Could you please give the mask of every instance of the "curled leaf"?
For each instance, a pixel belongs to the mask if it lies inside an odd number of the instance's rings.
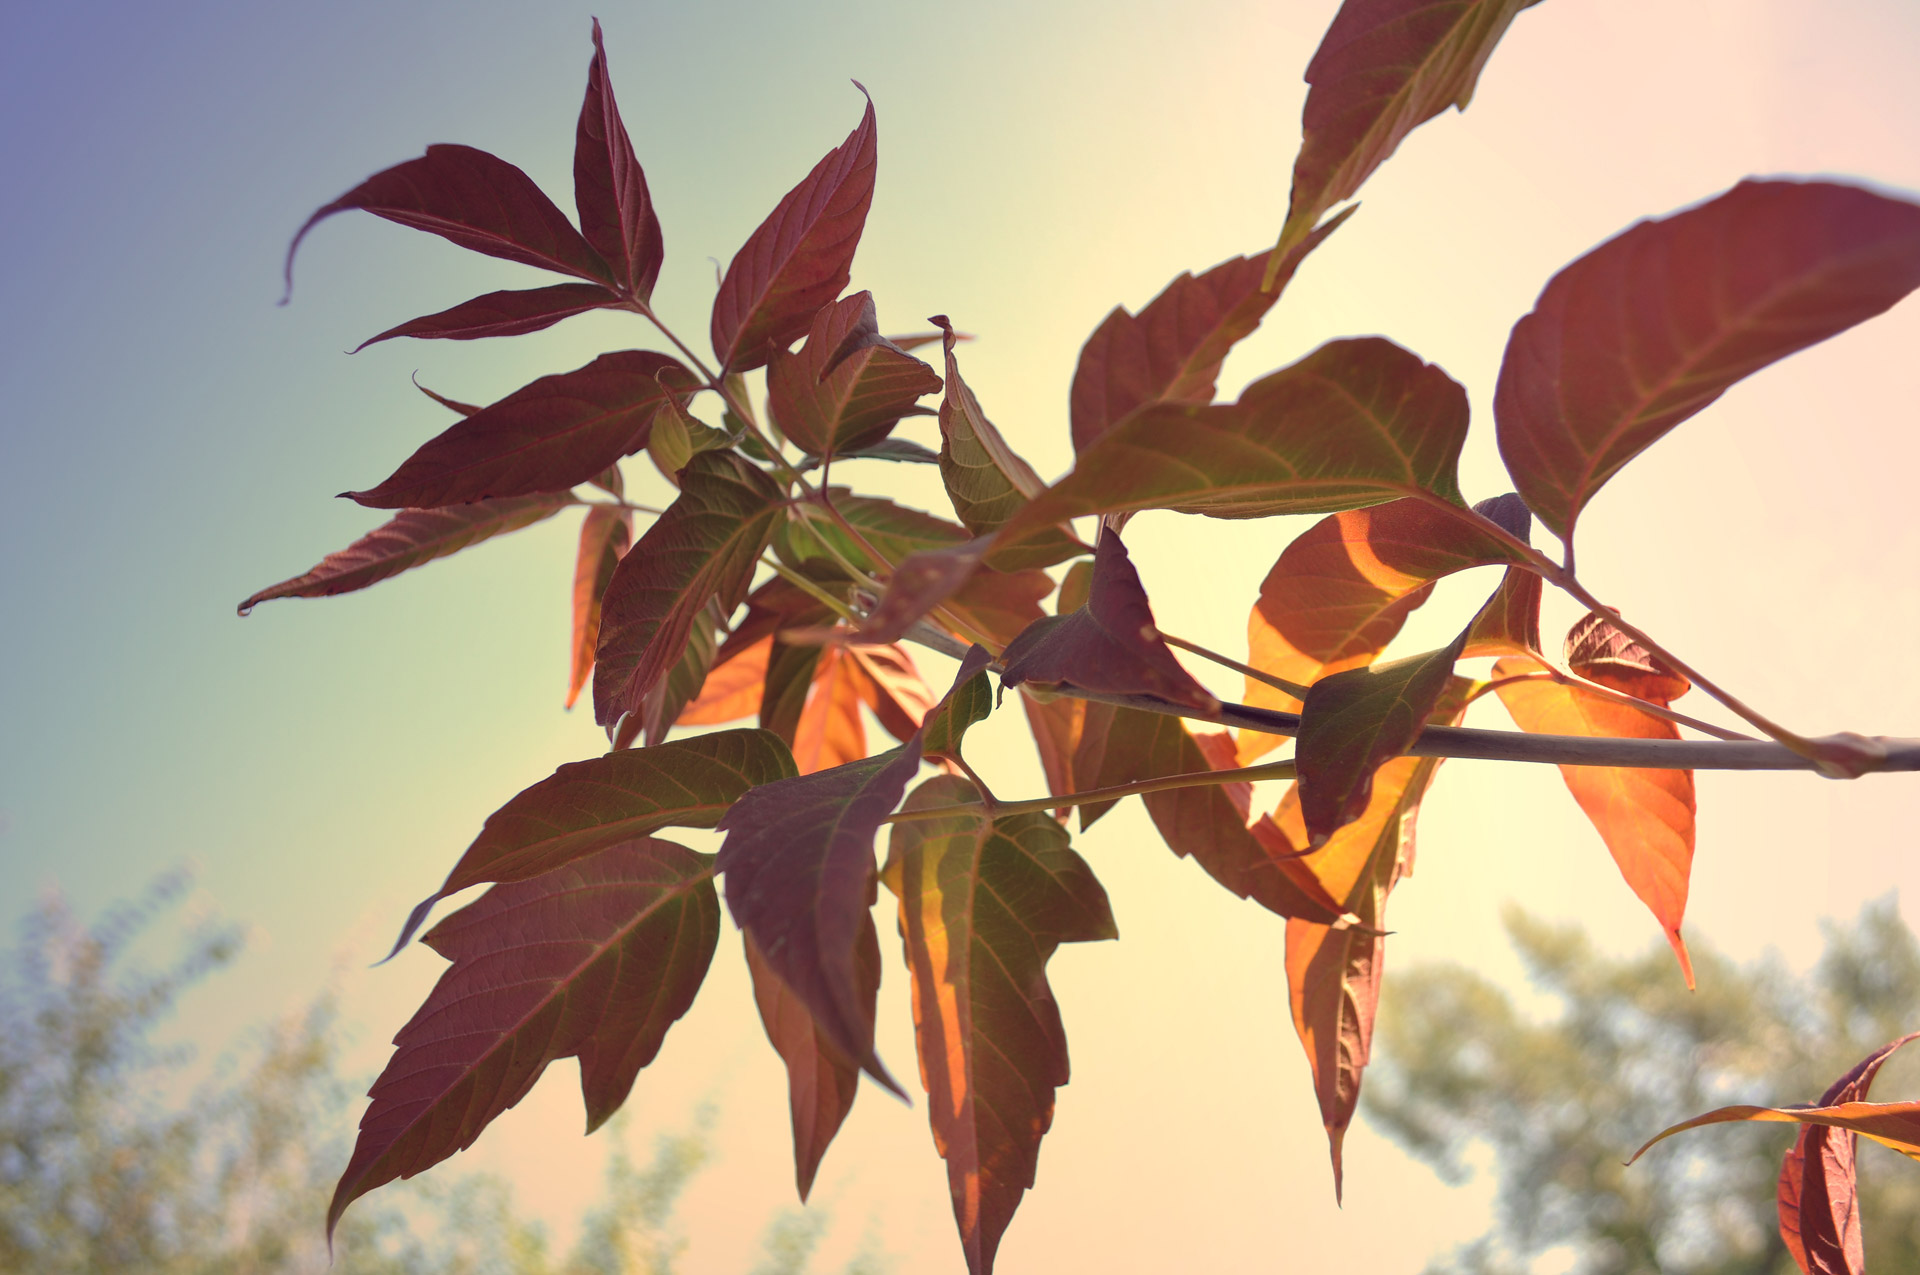
[[[767,385],[771,413],[789,440],[811,455],[831,457],[875,447],[924,395],[939,391],[942,382],[929,366],[880,336],[871,293],[864,291],[822,308],[813,320],[805,345],[796,355],[776,350],[768,364]]]
[[[1565,641],[1565,659],[1570,670],[1586,679],[1619,692],[1666,705],[1691,690],[1691,682],[1614,625],[1605,615],[1590,612],[1573,626]]]

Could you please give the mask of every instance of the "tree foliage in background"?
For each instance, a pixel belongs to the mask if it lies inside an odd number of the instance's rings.
[[[303,1014],[270,1025],[253,1046],[221,1061],[210,1077],[190,1084],[191,1054],[154,1039],[184,990],[233,961],[241,946],[237,928],[208,921],[193,927],[159,972],[146,972],[132,949],[183,891],[186,879],[174,875],[90,926],[80,923],[57,896],[48,896],[25,920],[20,944],[0,971],[0,1271],[55,1275],[323,1275],[667,1275],[687,1268],[673,1210],[682,1190],[707,1161],[709,1112],[698,1113],[689,1132],[658,1137],[649,1163],[637,1165],[616,1141],[601,1198],[584,1208],[579,1241],[565,1257],[552,1254],[543,1227],[517,1213],[509,1184],[491,1175],[420,1179],[402,1194],[357,1214],[334,1233],[331,1265],[321,1223],[338,1165],[345,1159],[351,1086],[336,1070],[341,1027],[324,998]],[[826,1219],[815,1210],[781,1214],[768,1225],[763,1259],[751,1275],[804,1275]],[[845,1275],[876,1275],[882,1265],[862,1255]]]
[[[480,406],[428,392],[456,416],[382,480],[344,495],[390,520],[243,604],[345,593],[581,506],[566,702],[586,688],[612,751],[568,764],[505,802],[401,929],[404,944],[454,892],[493,887],[420,935],[450,966],[396,1042],[327,1217],[456,1153],[528,1092],[551,1061],[578,1058],[589,1129],[609,1119],[699,993],[718,944],[722,881],[770,1041],[788,1067],[796,1185],[803,1199],[865,1076],[904,1094],[874,1047],[881,944],[873,910],[885,885],[913,998],[918,1069],[968,1268],[985,1275],[1027,1190],[1069,1066],[1065,1025],[1045,970],[1058,945],[1118,937],[1104,888],[1072,842],[1120,798],[1140,795],[1165,843],[1232,893],[1284,917],[1288,998],[1324,1120],[1336,1195],[1381,988],[1389,895],[1409,871],[1414,818],[1444,756],[1555,764],[1694,983],[1683,926],[1695,840],[1697,768],[1808,769],[1837,779],[1920,767],[1920,740],[1801,735],[1745,702],[1592,592],[1575,571],[1576,522],[1617,472],[1752,373],[1882,313],[1920,286],[1920,204],[1841,181],[1754,179],[1623,231],[1557,271],[1511,331],[1495,385],[1492,428],[1513,489],[1470,504],[1457,471],[1472,420],[1467,391],[1439,367],[1382,336],[1340,337],[1216,402],[1223,363],[1357,207],[1348,202],[1422,123],[1470,102],[1482,69],[1529,0],[1344,0],[1312,60],[1288,207],[1272,246],[1176,277],[1137,314],[1116,307],[1082,346],[1065,410],[1074,468],[1048,483],[1000,430],[962,375],[955,323],[889,338],[870,292],[848,291],[880,164],[876,104],[765,216],[724,270],[700,338],[652,302],[668,241],[619,107],[598,22],[572,148],[574,218],[510,162],[466,145],[435,145],[320,206],[293,237],[285,267],[317,224],[356,209],[561,278],[542,287],[491,292],[369,337],[470,340],[529,334],[595,309],[627,313],[667,348],[614,350]],[[1131,515],[1148,509],[1234,520],[1320,515],[1280,556],[1250,606],[1245,663],[1160,629],[1122,538]],[[1920,1155],[1920,1107],[1864,1110],[1875,1054],[1810,1111],[1717,1111],[1712,1118],[1808,1121],[1780,1187],[1783,1240],[1807,1268],[1860,1269],[1851,1151],[1859,1132]],[[964,758],[966,730],[998,707],[992,673],[1029,720],[1050,792],[1007,801]],[[1503,566],[1503,582],[1440,649],[1389,660],[1386,649],[1443,576]],[[891,467],[936,464],[954,517],[901,505],[878,489]],[[1221,703],[1180,664],[1176,649],[1243,673],[1248,703]],[[1561,643],[1543,640],[1538,615],[1549,584],[1588,612]],[[625,460],[645,452],[669,490],[664,509],[629,500]],[[962,660],[944,697],[924,682],[903,640]],[[1496,694],[1519,731],[1463,731],[1462,713]],[[654,836],[669,827],[723,830],[717,856]],[[938,452],[892,434],[925,414],[937,417]],[[1740,728],[1672,709],[1697,688]],[[1293,780],[1275,810],[1252,810],[1251,782]],[[1563,544],[1557,559],[1532,545],[1535,522]],[[1291,736],[1291,757],[1253,764]]]
[[[1676,985],[1664,952],[1617,960],[1599,953],[1576,927],[1548,925],[1511,909],[1508,932],[1550,1014],[1536,1015],[1472,970],[1440,963],[1400,970],[1380,1018],[1376,1060],[1362,1109],[1372,1123],[1454,1183],[1465,1180],[1477,1151],[1490,1148],[1500,1187],[1495,1231],[1432,1268],[1432,1275],[1521,1275],[1544,1250],[1564,1248],[1575,1260],[1568,1275],[1784,1275],[1797,1269],[1779,1234],[1770,1192],[1791,1137],[1759,1130],[1723,1131],[1712,1139],[1668,1145],[1630,1168],[1621,1161],[1649,1132],[1721,1102],[1810,1102],[1857,1059],[1920,1019],[1920,949],[1889,899],[1866,909],[1852,926],[1827,926],[1827,951],[1810,977],[1797,977],[1770,959],[1743,967],[1696,943],[1697,992]],[[1868,1147],[1858,1186],[1876,1271],[1920,1271],[1920,1181],[1893,1153]],[[1920,1058],[1908,1058],[1890,1082],[1909,1092],[1920,1089]]]

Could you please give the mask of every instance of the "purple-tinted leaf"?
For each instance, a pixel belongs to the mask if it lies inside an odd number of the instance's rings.
[[[550,1061],[578,1056],[589,1131],[604,1122],[624,1101],[639,1070],[655,1057],[670,1026],[690,1008],[712,958],[720,925],[710,858],[670,842],[643,839],[621,843],[534,880],[499,886],[437,925],[424,940],[452,963],[421,1008],[395,1038],[395,1054],[373,1087],[354,1151],[327,1214],[329,1235],[350,1202],[387,1181],[413,1176],[471,1144],[490,1121],[525,1097]]]
[[[764,365],[776,350],[784,350],[807,331],[816,313],[844,291],[873,194],[877,160],[875,117],[870,98],[860,123],[842,145],[829,152],[800,183],[790,190],[734,257],[716,295],[711,322],[712,344],[725,372],[743,372]]]
[[[473,299],[452,308],[400,324],[362,342],[354,352],[395,337],[466,340],[524,334],[541,330],[578,313],[619,304],[618,296],[600,284],[556,284],[536,289],[495,291]]]
[[[957,339],[945,314],[930,319],[945,332],[945,392],[939,413],[942,442],[940,461],[942,476],[959,518],[975,535],[990,532],[1002,525],[1023,505],[1046,488],[1030,464],[1013,451],[960,375],[954,348]]]
[[[490,538],[540,521],[577,502],[569,493],[550,493],[439,508],[406,510],[341,551],[330,554],[304,574],[255,593],[238,606],[242,617],[263,601],[288,597],[323,597],[354,591]]]
[[[1749,181],[1706,203],[1660,220],[1642,221],[1560,271],[1510,335],[1494,398],[1499,446],[1517,488],[1548,528],[1566,540],[1584,506],[1610,477],[1638,454],[1749,374],[1888,309],[1920,284],[1920,206],[1847,186],[1819,182]]]
[[[1153,695],[1210,714],[1218,709],[1218,701],[1187,673],[1160,637],[1144,590],[1118,533],[1109,526],[1103,531],[1096,551],[1087,605],[1070,613],[1036,620],[1004,650],[1002,684],[1010,688],[1029,681],[1045,686],[1069,685],[1095,692]]]
[[[611,266],[615,281],[644,305],[649,299],[664,257],[662,234],[643,172],[617,108],[597,17],[592,26],[594,54],[590,62],[587,88],[577,125],[574,164],[575,201],[583,236]]]
[[[317,223],[339,212],[359,209],[409,227],[435,233],[463,247],[489,255],[605,284],[615,282],[611,269],[544,193],[518,168],[486,152],[462,145],[433,145],[420,157],[382,171],[313,213],[290,243],[285,262],[286,292],[291,293],[293,259],[301,242]]]
[[[464,417],[471,417],[483,409],[479,406],[462,402],[442,395],[420,384],[416,374],[413,379],[416,388],[425,395],[434,401]]]
[[[681,494],[617,567],[604,601],[594,683],[595,721],[610,729],[623,714],[640,709],[645,696],[678,660],[697,613],[717,597],[721,611],[729,615],[744,600],[761,553],[765,550],[782,514],[783,494],[763,472],[732,452],[714,451],[696,455],[681,472]]]
[[[670,356],[648,351],[621,351],[607,354],[572,372],[543,377],[460,421],[418,449],[393,475],[372,490],[344,493],[362,505],[379,508],[431,507],[499,497],[566,490],[595,478],[622,457],[644,448],[654,415],[667,395],[662,381],[691,393],[698,382]]]
[[[1350,214],[1350,210],[1331,219],[1288,252],[1270,289],[1261,288],[1271,253],[1230,259],[1197,277],[1183,272],[1135,316],[1116,306],[1081,350],[1071,390],[1071,431],[1078,452],[1137,407],[1151,401],[1212,402],[1220,367],[1235,345],[1255,330],[1279,297],[1301,261]]]
[[[797,355],[776,350],[767,367],[767,386],[771,413],[791,442],[813,456],[831,457],[875,446],[926,395],[940,390],[941,380],[926,363],[904,352],[880,335],[871,294],[862,291],[821,309],[812,322],[805,345]]]

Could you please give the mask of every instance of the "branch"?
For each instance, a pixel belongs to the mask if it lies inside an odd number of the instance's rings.
[[[885,822],[902,823],[937,819],[956,815],[977,813],[982,817],[998,818],[1023,813],[1047,811],[1157,792],[1238,782],[1295,778],[1295,761],[1288,759],[1242,768],[1187,773],[1092,789],[1074,793],[1015,801],[989,801],[917,809],[893,814]]]

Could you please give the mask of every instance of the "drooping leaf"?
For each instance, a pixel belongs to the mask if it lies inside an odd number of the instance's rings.
[[[1094,562],[1087,605],[1063,615],[1042,618],[1032,624],[1004,651],[1002,685],[1010,688],[1029,681],[1045,686],[1069,685],[1096,692],[1153,695],[1209,714],[1217,710],[1219,702],[1184,669],[1161,638],[1145,592],[1118,532],[1109,526],[1101,532]]]
[[[1483,66],[1516,14],[1537,0],[1346,0],[1310,62],[1305,77],[1310,87],[1303,115],[1303,142],[1295,163],[1284,245],[1301,239],[1327,209],[1350,197],[1413,130],[1451,105],[1465,110]]]
[[[424,940],[452,963],[421,1008],[395,1038],[395,1054],[373,1087],[354,1151],[327,1214],[329,1235],[350,1202],[387,1181],[415,1175],[471,1144],[490,1121],[525,1097],[550,1061],[577,1055],[590,1132],[623,1103],[640,1069],[656,1056],[668,1028],[690,1008],[714,953],[720,924],[710,858],[668,842],[644,838],[615,844],[534,879],[496,887],[434,928]]]
[[[724,372],[745,372],[764,365],[776,350],[784,350],[807,331],[817,312],[843,292],[873,195],[877,161],[875,117],[870,97],[860,122],[842,145],[826,154],[800,183],[786,194],[733,258],[716,296],[711,317],[711,342]]]
[[[696,455],[681,472],[681,494],[621,561],[606,592],[594,682],[595,721],[610,728],[622,714],[639,709],[645,695],[677,660],[696,614],[717,597],[722,613],[731,613],[744,599],[758,561],[781,517],[782,493],[762,471],[732,452],[716,451]]]
[[[1691,691],[1691,682],[1614,625],[1605,615],[1591,612],[1575,624],[1565,640],[1565,659],[1572,672],[1610,689],[1665,705]]]
[[[355,347],[355,354],[373,344],[397,337],[464,340],[520,335],[542,330],[570,316],[618,304],[619,296],[602,285],[573,283],[521,290],[505,290],[488,293],[442,311],[408,321],[377,334]]]
[[[357,208],[405,226],[435,233],[469,250],[605,284],[615,282],[611,268],[522,170],[488,153],[462,145],[433,145],[421,157],[383,170],[312,214],[290,242],[285,263],[286,289],[291,294],[293,260],[300,244],[316,224],[337,213]]]
[[[1628,885],[1655,916],[1677,956],[1689,987],[1693,986],[1692,966],[1680,930],[1686,905],[1695,838],[1695,787],[1691,771],[1589,766],[1561,766],[1562,777],[1607,846]],[[1653,739],[1679,739],[1677,728],[1670,722],[1576,685],[1532,679],[1496,686],[1496,692],[1520,729],[1537,733]],[[1546,671],[1538,661],[1518,656],[1498,661],[1494,671],[1496,681]]]
[[[1920,1159],[1920,1102],[1879,1103],[1851,1102],[1828,1106],[1777,1108],[1746,1105],[1728,1106],[1670,1127],[1641,1147],[1635,1158],[1656,1143],[1681,1131],[1713,1124],[1743,1121],[1796,1123],[1848,1130],[1868,1137],[1911,1158]]]
[[[983,816],[955,816],[895,824],[883,878],[900,900],[900,929],[912,983],[916,1039],[935,1143],[947,1163],[955,1215],[971,1273],[991,1272],[997,1247],[1025,1191],[1033,1185],[1040,1141],[1051,1125],[1055,1091],[1069,1079],[1066,1038],[1044,967],[1060,943],[1117,938],[1108,899],[1088,865],[1069,846],[1066,830],[1043,814],[1026,814],[988,822]],[[906,801],[906,812],[979,800],[978,789],[963,779],[939,776],[921,785]]]
[[[573,168],[576,206],[583,236],[608,264],[618,285],[644,305],[648,300],[664,259],[663,238],[644,175],[615,102],[600,26],[596,17],[591,31],[595,51],[590,62],[587,87],[577,125]]]
[[[476,543],[541,521],[578,502],[568,493],[548,493],[432,509],[408,509],[340,551],[328,555],[306,573],[256,592],[239,605],[238,614],[246,617],[260,602],[285,597],[326,597],[362,589],[398,573],[454,553]]]
[[[811,455],[832,457],[873,447],[926,395],[939,391],[942,382],[929,366],[880,336],[871,293],[863,291],[827,306],[814,317],[805,344],[797,354],[776,350],[767,367],[767,387],[771,413],[789,440]]]
[[[1333,925],[1343,911],[1297,857],[1279,857],[1248,829],[1245,815],[1220,785],[1206,785],[1146,794],[1141,798],[1162,838],[1177,855],[1191,857],[1218,882],[1240,898],[1249,898],[1281,916],[1298,916]],[[1095,702],[1087,702],[1071,775],[1081,790],[1184,774],[1199,774],[1215,770],[1180,718]],[[1108,807],[1081,805],[1082,830]]]
[[[936,315],[930,320],[943,330],[946,365],[945,391],[939,413],[942,442],[939,468],[960,521],[975,535],[990,532],[1004,524],[1021,506],[1039,494],[1046,486],[1028,463],[1014,452],[990,420],[960,374],[954,349],[957,340],[946,315]]]
[[[591,480],[621,458],[643,448],[655,413],[667,394],[661,379],[689,393],[697,386],[692,374],[671,357],[651,351],[621,351],[607,354],[572,372],[543,377],[457,423],[418,449],[394,474],[373,489],[344,493],[362,505],[379,508],[425,507],[567,489]]]
[[[859,1067],[818,1030],[810,1012],[768,963],[749,936],[742,935],[756,1003],[765,1030],[787,1069],[798,1195],[805,1202],[822,1158],[856,1097]],[[869,912],[856,953],[856,977],[868,1014],[874,1013],[881,973],[877,931]]]
[[[1776,1192],[1780,1237],[1802,1270],[1810,1275],[1864,1275],[1865,1267],[1855,1165],[1857,1137],[1822,1125],[1803,1125],[1783,1162]],[[1908,1034],[1876,1050],[1827,1089],[1817,1105],[1823,1107],[1866,1100],[1879,1069],[1891,1054],[1920,1035]]]
[[[1342,826],[1360,817],[1368,806],[1375,773],[1385,760],[1402,754],[1423,729],[1447,688],[1471,628],[1445,647],[1432,652],[1333,674],[1314,683],[1303,705],[1296,749],[1302,814],[1309,847],[1320,848]]]
[[[845,647],[831,646],[819,649],[803,706],[793,729],[793,752],[800,774],[806,775],[860,760],[867,754],[866,734],[860,713],[862,701],[860,675]]]
[[[850,673],[860,698],[887,731],[902,743],[920,728],[937,699],[920,674],[909,653],[900,645],[852,646],[846,648]]]
[[[523,881],[554,871],[616,843],[644,837],[665,827],[711,828],[717,825],[730,806],[751,788],[797,774],[786,743],[766,731],[743,729],[717,732],[645,748],[616,750],[597,758],[562,765],[553,775],[521,792],[487,818],[480,833],[450,873],[443,886],[414,909],[394,946],[395,953],[409,941],[437,901],[475,884]]]
[[[1135,316],[1116,306],[1081,350],[1071,390],[1071,432],[1077,452],[1136,408],[1151,401],[1211,403],[1221,365],[1234,346],[1258,327],[1303,259],[1350,214],[1343,211],[1286,253],[1272,288],[1261,289],[1271,253],[1232,258],[1197,277],[1183,272]]]
[[[629,511],[611,506],[590,507],[582,524],[573,585],[570,683],[564,707],[571,709],[591,673],[598,640],[603,597],[614,570],[631,543],[632,521]]]
[[[1511,332],[1497,385],[1495,407],[1500,450],[1519,491],[1550,530],[1567,540],[1582,509],[1606,481],[1630,460],[1747,375],[1890,308],[1920,284],[1920,206],[1851,187],[1822,182],[1746,181],[1711,201],[1658,220],[1642,221],[1559,272]]]

